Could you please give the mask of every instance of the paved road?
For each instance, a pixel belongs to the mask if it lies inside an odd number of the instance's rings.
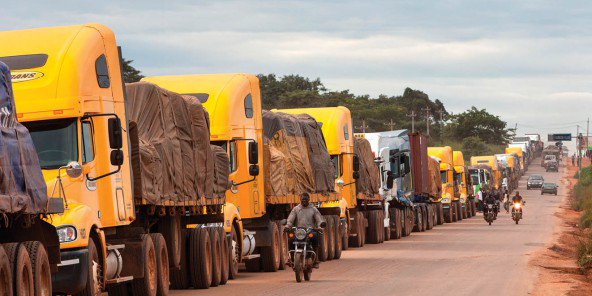
[[[422,233],[413,233],[411,237],[378,245],[367,245],[361,249],[351,249],[345,252],[340,260],[321,264],[320,269],[313,273],[311,282],[297,284],[291,271],[272,273],[242,273],[239,279],[230,282],[226,286],[197,291],[193,290],[175,291],[173,295],[368,295],[527,295],[537,277],[536,271],[528,266],[529,256],[549,242],[557,219],[554,215],[566,190],[560,187],[559,196],[541,195],[539,190],[526,191],[525,186],[526,176],[520,181],[520,190],[527,202],[524,218],[517,226],[506,213],[501,214],[491,227],[479,215],[461,222],[439,226],[430,231]],[[558,182],[562,173],[545,173],[535,160],[526,174],[541,173],[547,181]]]

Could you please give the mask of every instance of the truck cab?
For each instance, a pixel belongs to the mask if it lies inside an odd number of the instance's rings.
[[[501,188],[502,182],[502,169],[497,160],[496,156],[472,156],[471,159],[471,165],[485,165],[491,168],[492,178],[490,183],[491,189],[497,190]]]
[[[100,262],[104,262],[106,254],[105,234],[102,228],[129,225],[135,218],[131,181],[129,160],[123,162],[123,155],[128,155],[128,144],[125,136],[127,129],[117,129],[115,123],[125,122],[125,110],[123,86],[120,69],[120,56],[113,32],[106,27],[98,24],[1,32],[0,59],[11,67],[17,111],[17,118],[30,130],[39,158],[49,195],[62,197],[65,201],[65,212],[60,215],[53,215],[47,219],[57,228],[62,251],[60,273],[54,277],[54,291],[69,293],[78,291],[86,282],[89,261],[97,260],[89,257],[89,248],[97,250]],[[124,139],[114,144],[115,138]]]
[[[454,173],[453,172],[454,180],[455,184],[459,189],[460,202],[462,207],[462,210],[466,217],[468,217],[467,213],[470,209],[470,206],[468,206],[469,198],[470,198],[469,191],[472,191],[472,187],[470,190],[469,180],[467,177],[466,168],[463,153],[460,151],[453,151]]]
[[[454,173],[453,150],[450,146],[443,147],[428,147],[428,155],[440,160],[440,172],[442,184],[442,195],[440,201],[443,205],[445,221],[448,223],[457,221],[460,211],[460,193],[458,185],[454,181]]]

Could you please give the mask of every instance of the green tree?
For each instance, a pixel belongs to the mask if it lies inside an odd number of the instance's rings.
[[[122,66],[123,71],[122,76],[123,79],[125,83],[139,82],[142,78],[146,77],[142,75],[141,72],[130,64],[134,61],[132,60],[127,60],[124,58],[122,58],[123,65]]]
[[[510,130],[506,127],[507,123],[501,120],[499,117],[489,113],[484,109],[478,109],[474,106],[462,113],[451,116],[451,123],[449,126],[449,130],[455,139],[461,141],[469,137],[475,136],[489,144],[500,145],[507,143],[511,137]]]
[[[489,155],[491,152],[487,144],[480,138],[476,136],[471,136],[466,138],[462,142],[462,149],[465,159],[468,160],[473,156]]]

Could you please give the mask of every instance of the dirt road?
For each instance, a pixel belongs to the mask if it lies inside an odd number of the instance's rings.
[[[226,286],[199,291],[173,291],[174,295],[344,295],[528,295],[537,277],[537,271],[528,265],[530,255],[549,242],[557,219],[554,215],[567,189],[560,187],[558,196],[540,195],[540,190],[526,190],[526,179],[529,174],[542,174],[546,181],[559,183],[561,173],[546,173],[535,160],[520,183],[520,191],[527,201],[524,218],[519,225],[515,225],[508,214],[502,213],[491,227],[479,215],[461,222],[444,225],[423,233],[413,233],[411,237],[378,245],[367,245],[361,249],[351,249],[345,252],[340,260],[322,263],[319,269],[312,274],[312,282],[297,284],[291,270],[274,273],[241,273],[239,279],[229,282]]]

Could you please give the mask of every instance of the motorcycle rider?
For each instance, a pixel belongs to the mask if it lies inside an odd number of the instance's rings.
[[[520,206],[524,205],[524,201],[523,198],[517,190],[515,194],[512,198],[512,207],[515,203],[519,203],[522,205]],[[521,213],[522,211],[522,206],[519,210]]]
[[[321,228],[321,224],[323,220],[322,216],[317,208],[310,204],[310,195],[306,192],[301,194],[301,203],[294,207],[288,217],[286,226],[283,230],[287,231],[293,227],[304,228]],[[318,251],[319,247],[317,235],[315,232],[310,240],[312,246],[317,254],[319,254]],[[313,265],[314,268],[319,268],[318,255]],[[290,248],[292,248],[293,244],[289,243]]]
[[[487,214],[488,210],[487,204],[492,204],[494,205],[494,209],[493,210],[495,215],[496,200],[493,193],[486,193],[484,199],[484,205],[483,209],[484,215]]]

